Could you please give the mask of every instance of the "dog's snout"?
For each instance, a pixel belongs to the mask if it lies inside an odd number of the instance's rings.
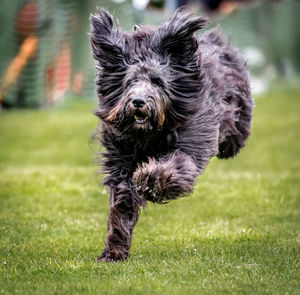
[[[142,108],[146,103],[146,99],[142,97],[138,96],[139,97],[134,97],[132,101],[132,103],[135,108]]]

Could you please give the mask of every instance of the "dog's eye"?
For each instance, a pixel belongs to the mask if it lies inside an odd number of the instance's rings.
[[[150,79],[152,84],[156,85],[160,87],[162,87],[164,85],[162,80],[158,77],[151,77]]]

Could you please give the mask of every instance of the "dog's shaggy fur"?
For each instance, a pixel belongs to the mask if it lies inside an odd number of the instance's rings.
[[[104,160],[105,171],[108,175],[104,182],[110,189],[110,210],[105,248],[98,261],[116,261],[124,259],[129,255],[133,230],[138,218],[140,208],[148,201],[159,203],[165,203],[192,192],[196,177],[204,171],[211,157],[227,158],[235,156],[245,144],[250,132],[252,113],[254,103],[251,97],[246,63],[239,52],[223,41],[218,31],[210,31],[197,38],[194,33],[204,27],[207,22],[204,18],[193,16],[184,9],[178,9],[170,20],[157,28],[135,26],[133,33],[125,33],[113,25],[113,18],[104,10],[98,9],[97,14],[90,16],[91,26],[90,38],[94,57],[98,63],[97,70],[97,91],[100,105],[95,114],[101,119],[102,143],[105,147]]]

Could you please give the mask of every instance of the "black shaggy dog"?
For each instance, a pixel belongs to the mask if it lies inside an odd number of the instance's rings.
[[[97,91],[100,105],[95,114],[101,119],[101,142],[105,146],[104,163],[105,171],[108,175],[103,182],[110,188],[110,210],[106,243],[103,253],[97,260],[102,261],[116,261],[125,259],[129,254],[134,226],[138,220],[140,208],[148,202],[165,203],[192,192],[196,177],[204,171],[211,157],[227,158],[235,156],[245,144],[250,132],[252,113],[254,103],[251,97],[246,63],[239,52],[223,41],[218,32],[210,31],[199,37],[195,36],[195,32],[205,27],[207,22],[204,18],[193,16],[184,9],[178,9],[170,20],[157,28],[141,27],[135,26],[133,33],[123,33],[118,26],[114,27],[111,15],[104,10],[98,9],[97,14],[90,16],[91,26],[90,38],[94,57],[98,63],[97,70]]]

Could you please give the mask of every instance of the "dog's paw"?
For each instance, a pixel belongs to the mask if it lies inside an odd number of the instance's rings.
[[[163,178],[160,170],[155,160],[151,158],[148,163],[144,163],[138,167],[134,173],[133,177],[136,183],[137,193],[145,199],[149,201],[159,203],[161,202],[162,184]]]
[[[191,157],[184,154],[178,151],[158,160],[151,158],[148,162],[141,163],[137,168],[133,175],[133,177],[136,183],[137,193],[145,199],[152,202],[164,204],[169,202],[179,197],[185,196],[192,191],[195,180],[198,173],[197,167]]]
[[[150,201],[156,203],[160,203],[160,201],[159,194],[154,190],[152,185],[151,182],[149,183],[145,183],[138,186],[137,187],[137,193],[145,199],[145,200]]]
[[[117,249],[110,249],[105,248],[103,251],[103,253],[97,258],[97,262],[101,263],[102,262],[115,262],[125,260],[128,256],[128,251],[121,251]]]

